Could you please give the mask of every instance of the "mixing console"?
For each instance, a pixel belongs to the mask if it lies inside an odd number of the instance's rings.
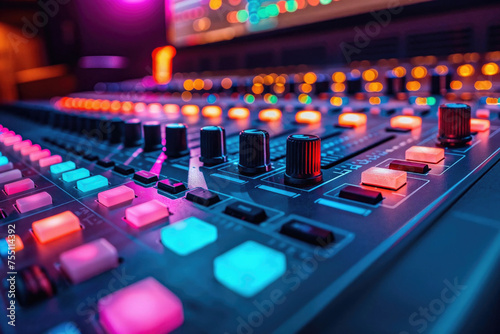
[[[499,81],[493,52],[482,66],[442,62],[431,65],[388,64],[384,66],[250,75],[217,76],[177,74],[169,85],[152,85],[148,79],[96,85],[96,92],[79,93],[49,102],[8,104],[1,109],[0,204],[3,230],[2,253],[2,277],[16,275],[15,284],[4,287],[16,293],[17,316],[16,332],[83,333],[291,333],[303,328],[372,266],[398,244],[416,238],[416,229],[432,225],[431,214],[452,204],[452,195],[462,194],[499,160],[500,136],[498,97],[487,92]],[[3,333],[14,329],[2,322]],[[15,249],[15,261],[8,260]]]

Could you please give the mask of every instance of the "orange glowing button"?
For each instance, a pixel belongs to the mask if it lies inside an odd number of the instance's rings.
[[[476,112],[476,117],[485,119],[489,119],[490,115],[490,110],[488,109],[477,109]],[[15,150],[15,145],[14,148]]]
[[[222,109],[220,108],[222,107],[210,105],[212,106],[206,106],[202,108],[202,115],[207,118],[216,118],[221,116],[222,114]]]
[[[195,116],[199,114],[199,107],[196,105],[184,105],[183,107],[182,105],[181,111],[182,115],[187,116]]]
[[[416,116],[396,116],[392,118],[391,117],[390,126],[394,128],[408,129],[412,130],[418,128],[420,128],[422,124],[422,120],[420,117]]]
[[[381,168],[377,167],[373,167],[363,172],[362,171],[361,181],[363,184],[380,187],[396,190],[400,188],[407,183],[407,173],[403,171]]]
[[[7,243],[8,247],[16,252],[18,252],[24,249],[24,244],[22,240],[19,235],[12,235],[4,239]]]
[[[35,235],[39,241],[43,244],[57,239],[77,231],[81,230],[79,218],[70,211],[65,211],[65,212],[37,221],[32,224],[32,230]]]
[[[436,163],[444,159],[444,149],[440,148],[429,147],[417,146],[412,146],[411,148],[407,149],[405,155],[405,159],[408,160],[418,161],[430,163]]]
[[[304,111],[300,111],[296,114],[295,119],[297,123],[305,124],[309,124],[318,123],[321,121],[321,113],[317,111],[310,111],[306,110]]]
[[[485,119],[473,119],[475,118],[471,119],[471,131],[474,132],[480,132],[489,130],[490,126],[490,121]]]
[[[367,122],[367,117],[365,114],[355,113],[343,113],[339,115],[338,122],[340,126],[351,127],[357,127],[365,125]]]
[[[165,104],[163,107],[164,113],[167,114],[175,114],[179,113],[180,107],[178,105],[174,104]]]
[[[249,117],[250,113],[249,109],[241,107],[237,107],[229,109],[228,113],[228,117],[232,119],[245,119]]]
[[[176,49],[172,46],[166,46],[164,47],[160,47],[155,49],[152,54],[153,60],[153,77],[156,83],[161,84],[166,84],[170,82],[172,75],[172,60],[176,53]]]
[[[259,112],[259,119],[264,122],[268,122],[279,121],[282,117],[282,112],[278,109],[264,109]]]

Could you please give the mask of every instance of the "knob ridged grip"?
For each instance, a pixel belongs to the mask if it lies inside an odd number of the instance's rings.
[[[245,174],[256,174],[266,172],[271,169],[270,158],[270,154],[269,135],[267,131],[255,129],[250,129],[240,132],[239,139],[239,163],[238,168],[240,173]]]
[[[165,125],[166,150],[167,157],[175,158],[187,155],[190,152],[188,147],[187,132],[187,125],[180,123],[173,123]]]
[[[144,152],[150,152],[160,150],[162,147],[161,124],[156,121],[151,121],[143,123],[144,143]]]
[[[285,183],[292,185],[305,186],[315,184],[322,181],[321,162],[321,139],[314,135],[292,135],[287,138],[286,149],[286,162]]]
[[[207,126],[200,129],[200,149],[201,153],[200,160],[203,163],[208,166],[219,164],[227,161],[226,138],[225,128],[218,126]]]
[[[449,104],[441,105],[439,108],[439,116],[438,125],[439,129],[438,136],[438,140],[441,145],[451,147],[456,147],[463,146],[472,140],[470,127],[471,117],[471,109],[469,105],[451,103]]]

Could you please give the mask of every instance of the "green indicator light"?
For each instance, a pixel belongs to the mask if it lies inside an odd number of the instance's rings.
[[[272,95],[269,99],[270,103],[272,104],[276,104],[278,101],[278,97],[274,95]]]
[[[320,3],[323,5],[327,5],[331,3],[333,1],[331,0],[320,0]]]
[[[245,102],[251,104],[255,102],[255,97],[252,95],[248,94],[246,95],[245,96]]]
[[[431,105],[431,106],[436,104],[436,99],[433,97],[428,97],[427,100],[427,105]]]
[[[266,9],[267,8],[260,8],[258,11],[258,15],[260,19],[264,19],[268,18],[268,13]]]
[[[275,17],[279,15],[279,8],[276,4],[272,4],[268,6],[267,5],[266,9],[269,16],[270,17]]]
[[[245,10],[241,10],[239,11],[238,11],[236,16],[238,21],[241,23],[246,22],[249,16],[247,11]]]
[[[287,1],[285,7],[288,12],[294,12],[298,9],[298,5],[296,1]]]

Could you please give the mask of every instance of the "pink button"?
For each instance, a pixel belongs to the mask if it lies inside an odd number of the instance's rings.
[[[74,284],[78,284],[102,273],[117,267],[119,265],[117,249],[105,239],[101,238],[92,242],[90,242],[62,253],[60,257],[61,268],[71,281]]]
[[[25,179],[7,184],[4,187],[5,192],[9,195],[10,195],[26,191],[34,188],[34,183],[31,179],[27,178],[28,179]]]
[[[26,147],[21,149],[21,154],[22,156],[26,156],[32,154],[32,153],[40,151],[41,149],[40,145],[36,144],[28,147]]]
[[[30,161],[34,162],[39,160],[43,158],[49,157],[51,154],[50,150],[46,149],[39,151],[30,154],[29,157]]]
[[[387,169],[383,168],[376,167],[372,167],[362,173],[361,180],[363,184],[397,190],[407,183],[407,173],[403,171]]]
[[[13,146],[14,151],[19,151],[23,148],[28,147],[32,145],[32,142],[29,140],[24,140],[24,141],[16,143]]]
[[[15,135],[15,132],[11,131],[7,131],[9,132],[5,132],[1,134],[0,135],[0,143],[3,143],[5,139],[11,137]]]
[[[54,164],[61,163],[62,161],[62,157],[59,155],[53,155],[53,156],[42,158],[39,161],[39,166],[42,167],[46,167],[50,166]]]
[[[22,141],[22,137],[19,135],[14,135],[16,136],[12,136],[5,138],[3,142],[5,146],[11,146]]]
[[[13,169],[13,164],[14,163],[10,162],[4,165],[0,166],[0,173]]]
[[[46,192],[39,193],[16,200],[16,205],[19,211],[22,213],[28,212],[52,204],[52,197]]]
[[[0,184],[2,183],[6,183],[12,181],[22,178],[22,174],[20,170],[18,169],[13,169],[15,170],[11,170],[1,173],[0,174]]]
[[[169,333],[182,325],[184,318],[182,303],[173,293],[151,276],[111,294],[99,300],[98,305],[99,318],[100,322],[107,332],[111,334],[146,334]]]
[[[134,190],[126,186],[119,186],[119,187],[104,191],[99,193],[98,198],[99,202],[107,207],[111,207],[125,202],[130,201],[135,198],[135,194]]]
[[[170,214],[166,205],[157,200],[151,200],[151,201],[131,207],[126,209],[125,213],[127,222],[133,227],[139,228],[152,223],[161,219],[165,218]]]

